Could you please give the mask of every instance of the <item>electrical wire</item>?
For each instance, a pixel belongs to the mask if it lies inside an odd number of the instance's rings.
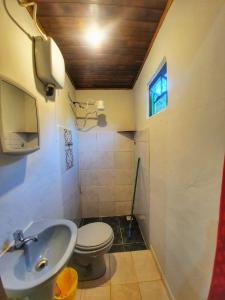
[[[47,37],[43,32],[39,26],[37,22],[37,17],[36,19],[37,11],[37,4],[34,2],[25,2],[21,0],[17,0],[18,4],[23,7],[27,8],[28,7],[33,7],[32,16],[33,21],[34,19],[35,25],[43,38],[46,40],[47,40]],[[6,11],[6,12],[12,21],[25,33],[30,40],[33,40],[33,36],[28,33],[17,21],[12,15],[9,10],[8,6],[7,5],[7,0],[3,0],[3,4]]]
[[[75,124],[77,128],[80,131],[84,131],[82,132],[88,131],[96,127],[98,125],[94,125],[87,128],[85,128],[86,125],[88,120],[88,116],[95,113],[96,114],[96,118],[98,117],[97,112],[98,111],[87,112],[85,116],[84,117],[83,123],[80,128],[80,126],[79,126],[77,118],[78,118],[76,112],[74,102],[71,97],[69,93],[68,92],[68,96],[70,101],[70,105],[75,117]],[[88,103],[87,101],[87,105],[86,107],[78,106],[83,109],[89,108],[88,107]]]
[[[37,22],[37,3],[33,2],[25,2],[21,0],[17,0],[20,6],[21,4],[21,6],[26,8],[30,7],[33,7],[32,16],[33,19],[37,28],[41,35],[46,41],[47,39],[47,37],[43,32],[39,26]]]
[[[11,14],[9,10],[6,2],[8,1],[4,0],[3,0],[3,4],[6,12],[12,21],[25,33],[30,40],[33,40],[33,37],[21,26]]]

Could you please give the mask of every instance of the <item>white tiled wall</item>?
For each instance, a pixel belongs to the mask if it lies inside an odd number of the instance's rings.
[[[101,132],[79,133],[80,181],[81,189],[82,217],[112,216],[119,215],[125,215],[130,214],[131,208],[131,203],[133,187],[134,171],[134,142],[132,134],[123,134],[112,131]]]
[[[137,187],[135,203],[135,214],[142,232],[145,240],[148,245],[150,245],[149,236],[149,232],[150,230],[149,225],[150,221],[149,214],[149,207],[150,203],[149,198],[149,189],[150,185],[149,178],[149,128],[141,131],[137,131],[135,137],[135,160],[136,162],[139,156],[141,160],[140,162],[139,173],[137,184]]]

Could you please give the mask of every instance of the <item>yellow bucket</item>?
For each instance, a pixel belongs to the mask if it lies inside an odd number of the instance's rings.
[[[56,277],[55,294],[54,299],[57,300],[74,300],[75,298],[77,287],[78,279],[78,275],[76,271],[72,268],[66,268]]]

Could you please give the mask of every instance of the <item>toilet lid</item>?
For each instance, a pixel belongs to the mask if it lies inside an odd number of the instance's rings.
[[[102,222],[95,222],[83,226],[78,229],[78,234],[76,248],[79,249],[95,249],[105,245],[112,240],[113,236],[113,232],[111,227],[107,224]]]

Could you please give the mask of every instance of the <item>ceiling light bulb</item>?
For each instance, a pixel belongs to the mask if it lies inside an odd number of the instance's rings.
[[[98,47],[101,43],[104,38],[104,33],[99,27],[95,25],[90,28],[89,29],[86,34],[86,41],[88,42],[95,47]]]

